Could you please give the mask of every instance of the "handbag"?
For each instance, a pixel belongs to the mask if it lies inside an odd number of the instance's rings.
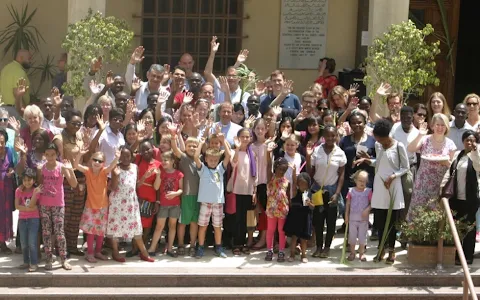
[[[139,199],[140,211],[140,213],[141,217],[148,218],[152,216],[153,214],[154,205],[155,203],[147,201],[148,200],[143,199]]]
[[[228,214],[235,214],[236,212],[236,196],[233,192],[234,187],[236,179],[237,172],[237,168],[235,168],[232,185],[232,190],[231,192],[227,192],[225,196],[225,213]]]
[[[401,177],[402,190],[403,190],[404,197],[406,197],[406,195],[411,195],[413,192],[413,175],[410,169],[408,169],[408,171],[403,175]],[[401,167],[401,158],[399,153],[399,149],[398,142],[397,143],[397,153],[399,161],[399,170]]]
[[[335,151],[335,147],[332,152],[328,161],[327,166],[323,180],[320,189],[316,192],[312,194],[312,203],[316,206],[322,206],[324,203],[324,195],[328,200],[329,196],[329,192],[323,190],[327,174],[328,174],[328,170],[330,166],[331,160]]]
[[[453,167],[453,169],[452,173],[444,187],[442,188],[441,197],[444,198],[450,199],[455,193],[455,185],[457,181],[457,164],[451,167]]]

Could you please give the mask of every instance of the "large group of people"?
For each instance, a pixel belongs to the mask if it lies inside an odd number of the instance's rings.
[[[202,258],[211,244],[217,257],[248,255],[251,250],[266,249],[265,261],[294,261],[299,254],[302,262],[308,262],[307,247],[314,247],[311,257],[328,259],[333,238],[348,225],[349,260],[357,259],[355,248],[359,244],[359,261],[366,261],[365,250],[370,227],[373,241],[388,231],[385,249],[374,260],[394,264],[398,222],[411,219],[410,212],[440,196],[442,188],[451,176],[456,176],[455,193],[450,199],[451,206],[458,212],[455,216],[475,223],[479,202],[478,188],[479,154],[479,95],[471,94],[451,112],[442,93],[433,93],[425,105],[405,106],[401,94],[392,93],[388,83],[381,84],[373,98],[356,96],[358,86],[342,87],[334,75],[335,59],[323,57],[319,64],[319,76],[308,90],[296,94],[294,83],[280,70],[275,70],[263,81],[253,72],[243,79],[236,69],[248,59],[248,50],[241,51],[234,66],[228,67],[224,75],[214,76],[213,67],[219,44],[213,36],[210,54],[203,74],[193,72],[194,62],[190,53],[183,54],[177,66],[153,64],[149,68],[144,82],[136,74],[136,65],[142,62],[144,49],[140,46],[133,51],[124,76],[107,72],[104,84],[95,82],[95,75],[103,68],[101,59],[94,59],[83,85],[89,98],[82,110],[75,108],[73,98],[62,93],[62,80],[57,80],[51,94],[34,104],[29,101],[26,70],[30,66],[28,51],[20,50],[14,61],[2,70],[0,79],[3,104],[0,109],[0,254],[12,254],[7,242],[13,238],[12,211],[20,211],[15,252],[24,254],[22,267],[32,272],[38,269],[41,244],[46,258],[45,270],[51,270],[55,255],[59,257],[63,268],[71,269],[68,259],[71,255],[82,256],[90,263],[108,259],[104,247],[111,248],[113,261],[126,262],[120,251],[125,242],[133,242],[125,257],[137,256],[151,263],[159,252],[174,258],[180,255]],[[472,263],[476,236],[473,230],[463,239],[467,263]],[[384,98],[390,112],[384,117],[377,112]],[[79,232],[84,234],[86,254],[78,243]],[[241,80],[252,82],[250,90],[242,90]],[[344,220],[344,227],[336,228],[338,217]],[[157,248],[164,235],[165,249]],[[393,213],[386,227],[389,209]],[[368,221],[373,212],[373,225]]]

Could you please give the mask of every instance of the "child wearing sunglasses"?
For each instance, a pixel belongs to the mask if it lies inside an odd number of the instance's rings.
[[[103,240],[106,233],[108,217],[108,210],[109,204],[107,194],[107,189],[108,175],[117,165],[120,155],[120,151],[116,149],[115,157],[111,164],[105,168],[105,155],[101,152],[97,152],[92,155],[90,161],[91,167],[84,166],[79,163],[83,155],[88,153],[88,149],[83,149],[78,153],[74,163],[74,168],[79,171],[85,174],[88,193],[80,223],[80,228],[87,236],[87,243],[88,251],[86,256],[86,260],[91,263],[97,263],[96,258],[102,260],[109,259],[101,253]],[[94,249],[94,239],[96,244]]]

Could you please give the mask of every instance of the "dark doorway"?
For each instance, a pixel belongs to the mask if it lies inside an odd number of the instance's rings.
[[[480,39],[478,38],[480,30],[480,24],[478,18],[478,11],[480,11],[480,1],[476,0],[462,0],[460,7],[459,28],[457,46],[455,81],[455,91],[454,96],[455,100],[455,104],[461,102],[467,94],[472,93],[480,94]]]

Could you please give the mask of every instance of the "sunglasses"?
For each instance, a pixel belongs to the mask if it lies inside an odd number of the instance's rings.
[[[0,122],[8,122],[8,118],[0,118]]]
[[[84,124],[81,122],[70,122],[70,124],[76,127],[80,127]]]
[[[465,104],[468,106],[476,106],[479,104],[476,102],[470,102]]]
[[[104,162],[103,160],[99,160],[99,159],[92,158],[93,161],[100,164]]]
[[[417,116],[422,117],[426,117],[426,114],[418,113],[417,112]]]

